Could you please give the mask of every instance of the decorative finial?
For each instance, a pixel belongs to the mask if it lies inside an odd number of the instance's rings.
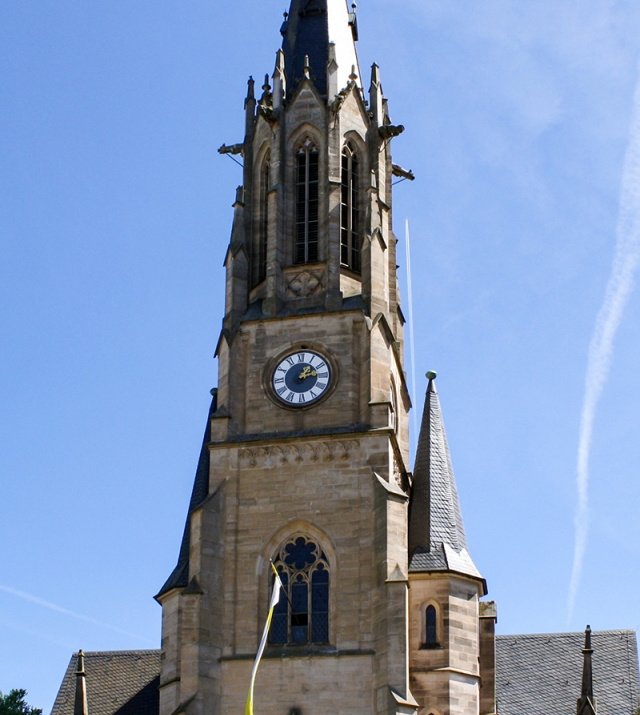
[[[350,76],[349,74],[349,79],[354,82],[358,79],[358,75],[356,72],[356,66],[352,64],[352,68]]]
[[[357,6],[356,2],[353,2],[351,6],[354,12],[356,11],[357,7]]]
[[[269,83],[269,75],[265,73],[264,85],[263,83],[262,89],[263,91],[260,102],[263,107],[267,107],[271,106],[272,100],[271,87]]]
[[[431,381],[435,380],[437,376],[437,373],[434,371],[428,371],[426,374],[427,379]]]
[[[304,61],[303,70],[304,76],[306,79],[310,79],[310,67],[309,56],[305,54]]]
[[[288,20],[289,14],[286,10],[283,14],[284,19],[286,22],[287,18]]]
[[[247,99],[253,99],[254,97],[254,90],[255,82],[252,76],[250,76],[247,83]]]
[[[583,649],[583,665],[581,695],[577,702],[577,715],[597,715],[596,700],[594,697],[593,682],[593,667],[592,658],[593,650],[591,642],[591,629],[588,624],[585,633],[585,645]]]
[[[75,692],[74,702],[73,715],[88,715],[87,697],[86,688],[86,674],[84,668],[84,652],[80,649],[77,656],[77,660]]]

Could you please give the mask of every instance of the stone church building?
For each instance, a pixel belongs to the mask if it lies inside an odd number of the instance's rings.
[[[635,715],[638,705],[638,665],[635,632],[623,631],[582,634],[495,637],[496,604],[485,599],[488,585],[472,559],[465,534],[434,372],[429,379],[415,464],[409,464],[409,393],[405,379],[403,325],[392,220],[394,180],[414,177],[392,161],[392,144],[404,128],[393,123],[376,64],[365,81],[356,51],[357,17],[345,0],[293,0],[281,28],[282,42],[273,71],[259,91],[250,78],[245,103],[244,140],[219,151],[243,157],[243,185],[237,189],[231,238],[226,257],[226,309],[216,353],[219,369],[177,563],[156,597],[163,610],[161,650],[73,654],[51,715],[230,715],[244,712],[251,670],[268,612],[275,565],[287,591],[276,607],[265,654],[256,678],[256,715],[520,715],[588,713]]]

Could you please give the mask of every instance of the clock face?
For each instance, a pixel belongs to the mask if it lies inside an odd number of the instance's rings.
[[[305,350],[293,353],[283,359],[276,367],[272,376],[272,386],[276,396],[285,404],[295,407],[302,407],[315,402],[326,392],[330,385],[332,376],[330,366],[327,360],[317,353]]]

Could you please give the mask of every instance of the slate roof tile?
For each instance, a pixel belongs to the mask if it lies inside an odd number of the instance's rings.
[[[90,652],[85,653],[86,689],[89,715],[159,715],[159,694],[160,650],[145,650],[143,651],[124,651]],[[50,715],[73,715],[76,682],[77,654],[73,653]]]
[[[552,712],[556,715],[575,715],[577,700],[581,693],[584,633],[560,633],[507,636],[498,636],[496,640],[497,708],[499,715],[547,715]],[[598,631],[592,634],[594,691],[598,715],[635,715],[640,697],[639,686],[637,641],[635,631]]]

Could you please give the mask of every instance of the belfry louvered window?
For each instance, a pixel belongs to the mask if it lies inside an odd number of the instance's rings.
[[[317,148],[309,138],[299,149],[296,155],[296,223],[295,264],[318,262],[319,208],[319,153]]]
[[[330,573],[326,556],[315,542],[303,536],[295,536],[281,547],[273,562],[279,574],[287,595],[282,594],[274,612],[269,635],[269,642],[274,645],[299,644],[320,644],[329,642],[329,589]],[[270,582],[272,589],[274,579]]]
[[[269,221],[269,174],[270,156],[268,152],[262,164],[260,174],[259,197],[259,216],[257,250],[257,260],[254,264],[255,268],[255,274],[253,282],[254,286],[264,281],[266,277],[267,259],[267,252]]]
[[[341,264],[357,272],[360,270],[359,190],[359,163],[357,155],[352,145],[347,143],[342,153],[341,204]]]

